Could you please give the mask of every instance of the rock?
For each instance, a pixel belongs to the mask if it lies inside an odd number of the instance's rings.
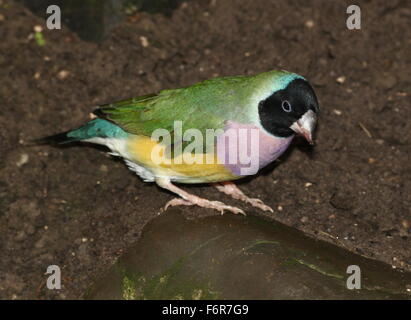
[[[184,220],[180,214],[171,211],[166,215],[162,215],[147,224],[137,244],[128,250],[108,272],[89,290],[88,299],[268,299],[409,299],[411,290],[411,274],[392,270],[391,265],[366,259],[337,247],[307,237],[298,231],[254,217],[241,218],[227,215],[195,220]],[[368,275],[360,285],[366,290],[347,290],[347,268],[351,263],[361,267],[361,273]]]
[[[375,81],[376,81],[377,86],[383,89],[387,90],[392,88],[397,84],[397,80],[395,76],[393,74],[384,72],[377,76]]]
[[[21,242],[19,241],[24,241],[27,237],[27,233],[26,235],[25,231],[21,230],[19,231],[18,231],[16,236],[15,239],[15,240]]]
[[[91,260],[91,256],[90,256],[87,243],[82,243],[79,247],[77,252],[77,256],[81,263],[89,264]]]
[[[354,201],[353,197],[350,196],[342,193],[337,192],[331,197],[330,202],[330,203],[334,208],[342,210],[352,210],[354,207]]]
[[[48,236],[47,234],[43,234],[39,240],[38,239],[34,245],[35,248],[40,249],[44,247],[46,245]]]

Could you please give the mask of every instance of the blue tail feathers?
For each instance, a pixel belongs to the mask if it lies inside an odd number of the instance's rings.
[[[98,118],[90,121],[84,125],[76,129],[69,131],[46,137],[37,141],[38,143],[57,144],[62,144],[77,141],[86,140],[98,137],[101,138],[126,138],[129,134],[118,126],[111,122],[103,119]]]

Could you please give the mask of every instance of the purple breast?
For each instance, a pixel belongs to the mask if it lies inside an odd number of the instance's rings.
[[[294,136],[285,138],[275,137],[266,133],[254,125],[249,125],[232,122],[228,122],[224,130],[224,134],[217,135],[217,152],[218,160],[222,163],[235,175],[243,176],[256,174],[259,170],[275,160],[288,148]]]

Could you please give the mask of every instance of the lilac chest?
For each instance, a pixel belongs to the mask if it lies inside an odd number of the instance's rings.
[[[288,148],[294,136],[285,138],[273,136],[265,132],[256,126],[252,125],[239,124],[234,122],[228,122],[223,134],[217,136],[217,152],[218,160],[222,163],[235,175],[243,176],[256,174],[259,170],[275,160]]]

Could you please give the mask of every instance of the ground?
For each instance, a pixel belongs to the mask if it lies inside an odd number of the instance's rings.
[[[120,24],[99,44],[83,41],[68,29],[44,31],[45,46],[40,46],[33,37],[33,26],[46,24],[21,5],[10,0],[0,0],[0,7],[0,205],[0,299],[23,298],[48,299],[81,298],[90,284],[115,261],[124,250],[138,239],[145,224],[159,214],[160,208],[173,196],[154,185],[142,182],[120,162],[99,149],[77,145],[70,147],[28,146],[30,140],[78,126],[89,119],[89,113],[96,105],[170,88],[185,86],[208,78],[225,75],[252,74],[278,68],[300,73],[312,82],[320,102],[321,114],[314,149],[298,139],[280,161],[256,177],[239,184],[245,193],[260,198],[275,208],[275,213],[264,213],[245,206],[248,214],[272,219],[301,230],[313,237],[334,243],[351,251],[411,271],[410,237],[411,179],[410,145],[411,141],[410,100],[411,42],[411,10],[406,1],[358,1],[362,14],[362,30],[348,30],[346,25],[348,1],[302,1],[203,0],[184,3],[174,10],[170,17],[159,14],[140,13]],[[51,291],[44,288],[46,267],[51,264],[62,266],[63,290]],[[239,204],[207,186],[186,187],[193,193],[232,204]],[[194,218],[217,214],[213,211],[194,207],[180,208],[186,216]]]

